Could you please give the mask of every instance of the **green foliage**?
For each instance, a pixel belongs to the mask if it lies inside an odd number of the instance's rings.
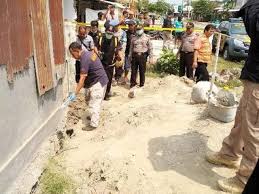
[[[148,9],[150,12],[154,12],[159,14],[161,15],[165,15],[171,7],[169,3],[168,3],[164,0],[159,0],[157,1],[149,4]]]
[[[139,11],[147,11],[149,7],[149,0],[138,0],[137,7]]]
[[[215,7],[216,9],[216,4],[212,2],[209,0],[199,0],[194,2],[193,3],[193,13],[197,19],[204,21],[209,21],[213,18],[213,14]]]
[[[223,6],[225,11],[226,9],[228,12],[229,9],[233,9],[235,6],[236,0],[224,0],[224,6]]]
[[[238,79],[232,79],[234,80],[230,80],[225,83],[220,82],[216,81],[215,84],[216,85],[219,87],[233,89],[237,87],[238,87],[242,86],[242,82]]]
[[[45,170],[40,180],[40,188],[42,193],[45,194],[57,194],[74,193],[75,186],[73,181],[72,180],[68,175],[64,173],[64,169],[60,169],[62,168],[59,166],[57,161],[53,159],[51,159],[47,165]]]
[[[154,71],[160,73],[172,74],[177,75],[179,74],[179,69],[180,65],[179,61],[176,57],[172,52],[173,51],[168,50],[164,50],[162,55],[161,56],[158,60],[154,68]]]

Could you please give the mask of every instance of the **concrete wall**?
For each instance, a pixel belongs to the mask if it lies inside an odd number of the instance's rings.
[[[25,167],[30,160],[31,155],[35,152],[40,143],[52,132],[55,131],[57,125],[62,117],[62,111],[56,111],[63,101],[63,87],[62,80],[60,80],[55,88],[49,91],[43,96],[39,97],[37,93],[36,84],[35,69],[33,60],[30,60],[30,68],[15,76],[15,80],[13,85],[9,85],[6,78],[7,77],[6,73],[5,66],[0,66],[0,100],[1,104],[0,113],[1,120],[0,121],[0,193],[3,193],[6,188],[14,181],[21,169]]]
[[[64,10],[64,19],[71,20],[75,20],[77,17],[74,6],[74,2],[71,0],[63,0]]]
[[[8,83],[7,78],[6,65],[0,65],[0,148],[0,193],[5,194],[12,184],[22,171],[30,162],[33,156],[42,142],[52,133],[54,133],[62,118],[64,118],[65,109],[59,109],[64,99],[68,94],[69,87],[68,89],[69,82],[67,78],[69,76],[70,68],[74,68],[68,63],[74,63],[69,54],[66,54],[66,59],[67,63],[62,65],[56,66],[52,58],[52,66],[54,82],[54,88],[50,90],[42,96],[38,96],[35,68],[35,63],[33,57],[29,60],[29,68],[15,75],[13,84]],[[75,39],[75,30],[73,25],[71,39]],[[48,33],[51,35],[51,31]],[[51,36],[50,41],[52,41]]]

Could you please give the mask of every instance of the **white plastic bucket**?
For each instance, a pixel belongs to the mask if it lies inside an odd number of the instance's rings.
[[[210,116],[220,121],[227,123],[232,122],[235,118],[236,113],[238,105],[233,106],[229,107],[224,106],[220,105],[217,105],[212,102],[209,102],[208,107],[208,111]]]

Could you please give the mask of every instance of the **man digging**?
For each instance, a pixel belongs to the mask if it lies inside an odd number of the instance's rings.
[[[90,126],[83,129],[86,130],[92,130],[98,127],[100,115],[101,106],[106,90],[108,79],[106,73],[98,56],[92,51],[83,50],[81,44],[77,43],[78,42],[74,42],[69,45],[69,50],[71,54],[76,60],[80,60],[81,65],[80,68],[80,76],[79,83],[77,84],[75,92],[70,95],[69,98],[70,101],[74,101],[82,88],[85,86],[89,91],[90,99],[89,104],[90,122]]]

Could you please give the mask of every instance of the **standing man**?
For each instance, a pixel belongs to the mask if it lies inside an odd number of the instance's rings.
[[[179,47],[182,36],[184,24],[183,23],[182,18],[183,17],[179,16],[177,22],[176,20],[174,24],[175,28],[175,46],[178,47]]]
[[[135,36],[136,32],[136,24],[135,20],[128,20],[127,22],[128,26],[128,30],[126,32],[127,39],[126,44],[125,56],[124,73],[124,81],[125,85],[129,80],[128,77],[128,74],[131,68],[131,62],[129,57],[131,42],[133,37]]]
[[[227,179],[219,180],[218,184],[221,189],[230,193],[241,193],[254,169],[259,157],[259,67],[259,30],[258,26],[259,20],[258,16],[259,14],[259,0],[250,0],[239,10],[237,17],[242,17],[248,34],[251,40],[248,57],[242,71],[241,76],[244,85],[243,96],[242,96],[237,110],[234,127],[232,129],[228,137],[224,139],[221,150],[215,153],[206,155],[206,159],[211,163],[229,167],[234,167],[238,168],[236,176]],[[249,194],[258,194],[258,180],[257,178],[256,193],[250,190]],[[246,191],[243,193],[247,193],[247,189]]]
[[[108,5],[108,7],[106,13],[105,12],[104,16],[106,20],[106,21],[110,21],[115,19],[118,20],[118,17],[115,13],[115,6],[113,5]]]
[[[119,51],[116,59],[115,68],[115,79],[117,85],[123,73],[123,69],[125,54],[126,45],[127,41],[127,36],[125,31],[121,29],[119,25],[119,21],[117,20],[112,20],[110,23],[110,25],[112,25],[114,29],[114,36],[118,39],[119,45],[121,49],[121,51]]]
[[[89,51],[93,50],[94,48],[94,43],[93,39],[89,34],[88,36],[89,32],[89,28],[88,28],[85,26],[79,26],[77,40],[75,41],[82,45],[83,48]]]
[[[89,34],[93,39],[95,47],[99,46],[98,45],[98,41],[99,39],[102,35],[101,31],[98,29],[98,21],[94,20],[95,21],[91,21],[90,26],[91,24],[91,29],[89,33]]]
[[[134,18],[134,12],[130,10],[128,12],[129,16],[128,17],[129,20],[133,20]]]
[[[95,47],[94,44],[92,37],[88,35],[89,30],[88,30],[86,26],[79,26],[78,33],[78,35],[76,41],[77,42],[83,47],[81,48],[89,51],[94,50]],[[76,72],[75,79],[78,84],[80,77],[80,69],[81,69],[80,65],[80,61],[78,60],[76,60],[75,68]]]
[[[144,25],[144,15],[141,11],[141,14],[140,12],[138,16],[137,23],[140,25]]]
[[[104,13],[102,12],[98,12],[98,20],[97,18],[98,23],[99,31],[101,31],[101,33],[105,33],[105,27],[104,26],[105,22]]]
[[[128,10],[124,10],[122,15],[120,19],[120,23],[119,21],[120,25],[124,25],[123,26],[127,24],[124,22],[128,19],[129,13],[128,15]]]
[[[138,25],[136,29],[136,36],[133,37],[131,42],[129,55],[131,63],[131,74],[130,87],[132,88],[136,86],[138,82],[136,82],[138,70],[139,70],[140,80],[140,87],[143,87],[145,83],[145,78],[146,66],[147,58],[149,55],[150,63],[153,64],[153,53],[152,44],[149,36],[144,33],[144,29],[143,25]]]
[[[111,96],[110,92],[111,92],[112,79],[113,77],[116,58],[120,49],[119,44],[118,37],[117,39],[114,35],[114,30],[112,26],[111,26],[109,22],[106,22],[105,27],[106,27],[106,31],[104,35],[100,38],[99,43],[98,49],[101,53],[101,60],[107,75],[109,81],[107,87],[107,89],[105,95],[105,100],[109,100],[110,96]]]
[[[82,45],[77,42],[72,42],[69,47],[69,50],[71,54],[76,60],[80,60],[81,64],[80,71],[80,78],[79,82],[76,87],[75,93],[71,94],[68,98],[72,101],[74,101],[82,88],[85,86],[89,90],[90,94],[89,108],[90,116],[90,127],[86,128],[86,130],[92,130],[98,127],[100,115],[101,106],[108,81],[108,79],[100,60],[97,56],[93,51],[89,51],[82,49]]]
[[[186,31],[183,36],[182,38],[182,42],[177,54],[177,58],[178,58],[180,54],[180,63],[179,76],[181,77],[186,75],[188,78],[193,79],[193,68],[192,68],[194,57],[194,42],[195,42],[197,38],[197,34],[195,33],[194,32],[194,25],[192,22],[188,22],[186,26]]]
[[[195,48],[194,57],[193,68],[197,70],[195,72],[196,82],[203,81],[209,81],[209,74],[207,68],[207,66],[211,64],[212,62],[212,47],[209,38],[214,34],[215,28],[213,25],[210,24],[206,26],[204,30],[204,34],[197,38],[194,44],[194,50]]]
[[[163,26],[161,27],[166,28],[171,28],[173,27],[172,22],[172,12],[168,12],[167,16],[164,20],[163,22]],[[163,31],[163,47],[166,48],[166,45],[167,41],[168,41],[172,40],[172,31],[170,30],[167,30]]]
[[[150,27],[150,26],[152,23],[151,18],[150,20],[149,13],[148,12],[144,12],[144,27]]]

